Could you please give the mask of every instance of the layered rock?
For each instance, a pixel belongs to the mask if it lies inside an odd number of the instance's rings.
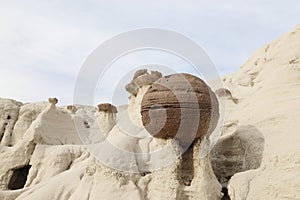
[[[216,178],[211,167],[209,155],[207,155],[203,158],[200,158],[200,147],[203,142],[203,137],[208,137],[215,127],[219,117],[218,106],[218,102],[215,95],[205,83],[200,79],[194,76],[187,74],[173,74],[159,79],[151,85],[144,95],[141,104],[141,113],[143,124],[148,132],[155,138],[159,139],[163,145],[172,145],[176,158],[171,165],[154,172],[153,177],[154,180],[149,183],[149,189],[157,191],[161,191],[160,198],[169,199],[219,199],[221,196],[221,187]],[[158,194],[149,192],[150,198],[159,198]],[[169,179],[163,179],[167,174]]]
[[[141,106],[141,112],[143,123],[148,132],[152,134],[154,137],[167,139],[170,138],[175,138],[184,144],[191,144],[193,140],[199,138],[201,139],[205,136],[209,136],[216,126],[219,118],[219,108],[218,101],[215,95],[207,85],[199,78],[189,74],[174,74],[172,75],[166,76],[158,80],[152,84],[145,94]]]

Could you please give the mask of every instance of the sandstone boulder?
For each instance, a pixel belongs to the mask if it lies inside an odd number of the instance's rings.
[[[181,142],[191,144],[195,138],[202,138],[206,135],[209,135],[214,129],[218,121],[219,115],[218,100],[207,84],[198,77],[188,74],[175,74],[167,76],[161,78],[152,84],[144,96],[141,105],[141,112],[143,124],[149,133],[155,136],[153,137],[166,139],[175,138]]]

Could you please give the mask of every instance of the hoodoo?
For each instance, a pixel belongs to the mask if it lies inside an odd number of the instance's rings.
[[[100,128],[103,134],[107,135],[112,129],[116,124],[116,118],[117,108],[113,105],[109,103],[102,103],[97,106],[99,111],[97,119],[99,124],[100,124]]]

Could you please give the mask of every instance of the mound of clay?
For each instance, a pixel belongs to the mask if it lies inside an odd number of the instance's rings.
[[[164,139],[175,138],[184,144],[191,143],[198,138],[203,138],[204,135],[209,135],[214,130],[219,118],[219,113],[218,100],[207,84],[198,77],[188,74],[175,74],[163,77],[153,83],[144,95],[141,105],[141,112],[143,124],[149,133],[155,137]]]

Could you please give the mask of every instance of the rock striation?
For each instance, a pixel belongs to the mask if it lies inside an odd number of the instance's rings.
[[[175,138],[184,144],[191,144],[194,140],[199,138],[201,139],[205,136],[209,136],[216,126],[219,118],[219,107],[217,98],[206,83],[199,78],[189,74],[172,74],[174,75],[165,76],[159,79],[150,86],[143,98],[141,105],[141,112],[143,124],[147,130],[153,137],[166,139]]]

